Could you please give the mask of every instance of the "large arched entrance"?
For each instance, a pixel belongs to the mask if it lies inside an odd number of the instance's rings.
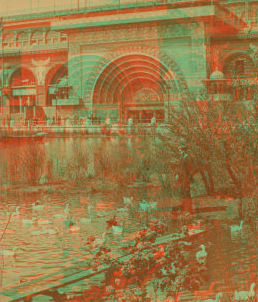
[[[142,123],[147,122],[155,115],[160,122],[164,121],[165,113],[165,106],[168,101],[169,94],[178,94],[179,90],[177,86],[176,75],[168,70],[165,66],[150,56],[138,54],[131,54],[119,58],[110,63],[103,71],[100,75],[95,86],[93,96],[93,114],[103,120],[107,115],[113,119],[126,120],[131,116],[137,121]]]

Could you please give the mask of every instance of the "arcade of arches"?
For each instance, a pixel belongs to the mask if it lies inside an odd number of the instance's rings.
[[[172,105],[177,96],[182,95],[181,84],[177,74],[156,59],[150,56],[141,54],[128,54],[114,60],[108,64],[96,75],[94,85],[92,85],[92,93],[91,108],[84,106],[83,102],[71,103],[71,92],[73,87],[69,86],[69,73],[68,62],[56,68],[50,67],[45,77],[45,109],[37,103],[38,83],[37,76],[28,68],[23,67],[15,70],[9,79],[10,103],[10,112],[13,116],[18,115],[28,119],[34,117],[46,117],[47,108],[53,108],[52,112],[56,112],[56,108],[58,104],[58,115],[63,117],[72,116],[76,110],[97,119],[102,120],[108,116],[114,120],[126,120],[131,117],[138,122],[149,122],[154,115],[159,122],[164,121]],[[226,94],[230,100],[235,101],[245,100],[250,101],[256,99],[256,79],[257,71],[255,62],[247,53],[237,53],[227,57],[218,73],[213,73],[213,77],[223,77],[224,83],[214,81],[209,92],[213,95]]]

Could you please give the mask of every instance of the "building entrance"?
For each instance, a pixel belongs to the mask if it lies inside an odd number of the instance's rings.
[[[146,109],[141,110],[137,110],[133,109],[134,110],[128,110],[127,117],[128,118],[133,118],[134,122],[137,123],[150,123],[152,118],[155,116],[158,123],[163,123],[164,121],[164,110],[144,110]]]

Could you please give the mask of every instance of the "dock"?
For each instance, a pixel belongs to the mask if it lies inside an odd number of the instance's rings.
[[[79,267],[73,263],[67,263],[66,268],[62,267],[58,267],[45,271],[44,275],[33,278],[32,276],[30,281],[19,284],[17,283],[8,285],[1,290],[0,295],[0,302],[23,301],[32,301],[32,297],[36,295],[43,294],[53,296],[53,292],[57,292],[57,289],[75,283],[106,271],[111,266],[107,265],[100,265],[97,270],[89,269],[87,266],[88,261],[84,261],[93,258],[92,255],[87,255],[76,260],[79,265]],[[184,239],[183,235],[169,235],[158,237],[153,245],[154,246],[172,241],[176,241]],[[113,260],[128,261],[132,255],[131,253],[123,254],[117,251],[115,251],[108,254]],[[188,237],[193,240],[197,237],[204,235],[205,231],[203,230],[198,230],[196,231]],[[55,302],[59,301],[57,293]]]

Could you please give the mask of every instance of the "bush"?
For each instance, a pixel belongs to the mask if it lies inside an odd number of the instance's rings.
[[[20,155],[17,155],[16,160],[19,165],[21,169],[21,172],[26,180],[30,185],[38,185],[44,173],[44,168],[46,160],[46,157],[45,152],[42,147],[35,142],[33,140],[28,146],[23,149]]]

